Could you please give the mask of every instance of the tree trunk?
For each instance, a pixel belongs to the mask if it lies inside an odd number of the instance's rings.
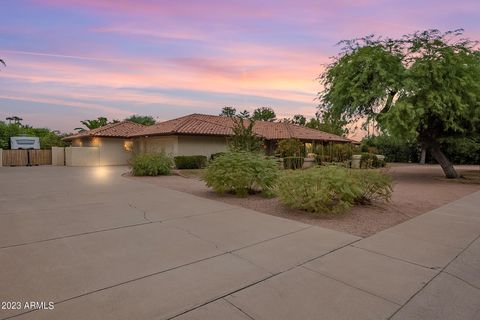
[[[452,164],[449,160],[440,149],[440,147],[438,146],[434,146],[431,150],[432,155],[442,168],[444,172],[446,177],[450,179],[459,178],[459,175],[454,168]]]
[[[422,146],[421,153],[420,162],[418,162],[422,165],[424,165],[426,160],[426,148]]]

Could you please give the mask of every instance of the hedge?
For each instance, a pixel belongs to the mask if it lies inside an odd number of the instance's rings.
[[[174,157],[174,159],[175,165],[177,169],[198,169],[203,168],[206,166],[207,162],[207,157],[202,155],[194,155],[190,156],[178,156]]]

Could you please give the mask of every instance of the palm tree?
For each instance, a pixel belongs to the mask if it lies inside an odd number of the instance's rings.
[[[9,121],[9,124],[13,123],[12,122],[13,120],[14,124],[18,124],[21,125],[21,122],[23,119],[17,116],[10,116],[12,117],[7,117],[6,120]]]
[[[107,118],[103,117],[99,117],[99,118],[91,120],[86,120],[80,121],[84,126],[91,130],[92,129],[98,128],[104,126],[108,124],[108,122]],[[84,130],[83,128],[75,128],[75,130],[85,131]]]

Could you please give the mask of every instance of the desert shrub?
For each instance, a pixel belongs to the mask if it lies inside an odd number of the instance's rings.
[[[305,153],[305,147],[303,143],[298,139],[294,138],[290,138],[292,139],[287,139],[279,141],[277,147],[275,151],[276,155],[280,157],[298,157],[302,156],[303,157]]]
[[[350,159],[353,153],[353,145],[348,143],[329,143],[331,144],[322,145],[320,144],[315,147],[315,151],[318,155],[317,163],[330,162],[342,162],[346,161]]]
[[[210,155],[210,160],[213,160],[218,157],[226,153],[224,152],[217,152],[219,153],[214,153]]]
[[[173,165],[173,162],[171,158],[164,154],[143,153],[145,154],[138,154],[131,160],[130,165],[132,170],[132,174],[136,176],[149,176],[166,175],[170,174],[171,169]]]
[[[243,152],[230,152],[219,156],[209,163],[203,178],[209,188],[210,186],[213,190],[220,193],[231,192],[243,197],[253,192],[260,191],[266,195],[271,195],[273,188],[278,176],[278,170],[276,160],[265,157],[255,153]]]
[[[356,195],[355,202],[361,204],[366,204],[370,203],[375,200],[381,200],[386,201],[390,200],[393,189],[392,188],[392,182],[391,177],[383,172],[376,170],[352,170],[353,178],[354,183],[358,185],[360,193]]]
[[[302,168],[304,163],[304,158],[302,157],[296,157],[293,156],[289,157],[284,157],[283,160],[283,165],[284,169],[291,169],[293,170]]]
[[[385,165],[385,161],[383,161],[379,160],[376,154],[370,153],[366,152],[368,153],[362,153],[361,156],[361,168],[367,169],[370,168],[377,168],[384,167]]]
[[[277,186],[277,193],[282,203],[290,207],[316,213],[335,214],[341,213],[345,211],[356,203],[367,203],[373,200],[388,200],[391,194],[391,183],[389,178],[385,173],[368,170],[355,170],[349,169],[339,166],[326,166],[308,170],[286,172],[279,180]]]
[[[317,213],[340,213],[351,207],[355,201],[356,195],[360,193],[357,185],[352,182],[352,176],[346,169],[335,166],[328,166],[308,170],[296,171],[292,171],[285,174],[279,179],[277,187],[277,193],[282,203],[289,207]]]
[[[177,169],[198,169],[203,168],[206,166],[207,162],[207,157],[202,155],[195,155],[191,156],[178,156],[174,157],[174,159],[175,165]]]

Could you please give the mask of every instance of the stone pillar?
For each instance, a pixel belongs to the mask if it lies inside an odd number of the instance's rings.
[[[352,158],[351,167],[355,169],[360,169],[361,161],[361,155],[353,155]]]

